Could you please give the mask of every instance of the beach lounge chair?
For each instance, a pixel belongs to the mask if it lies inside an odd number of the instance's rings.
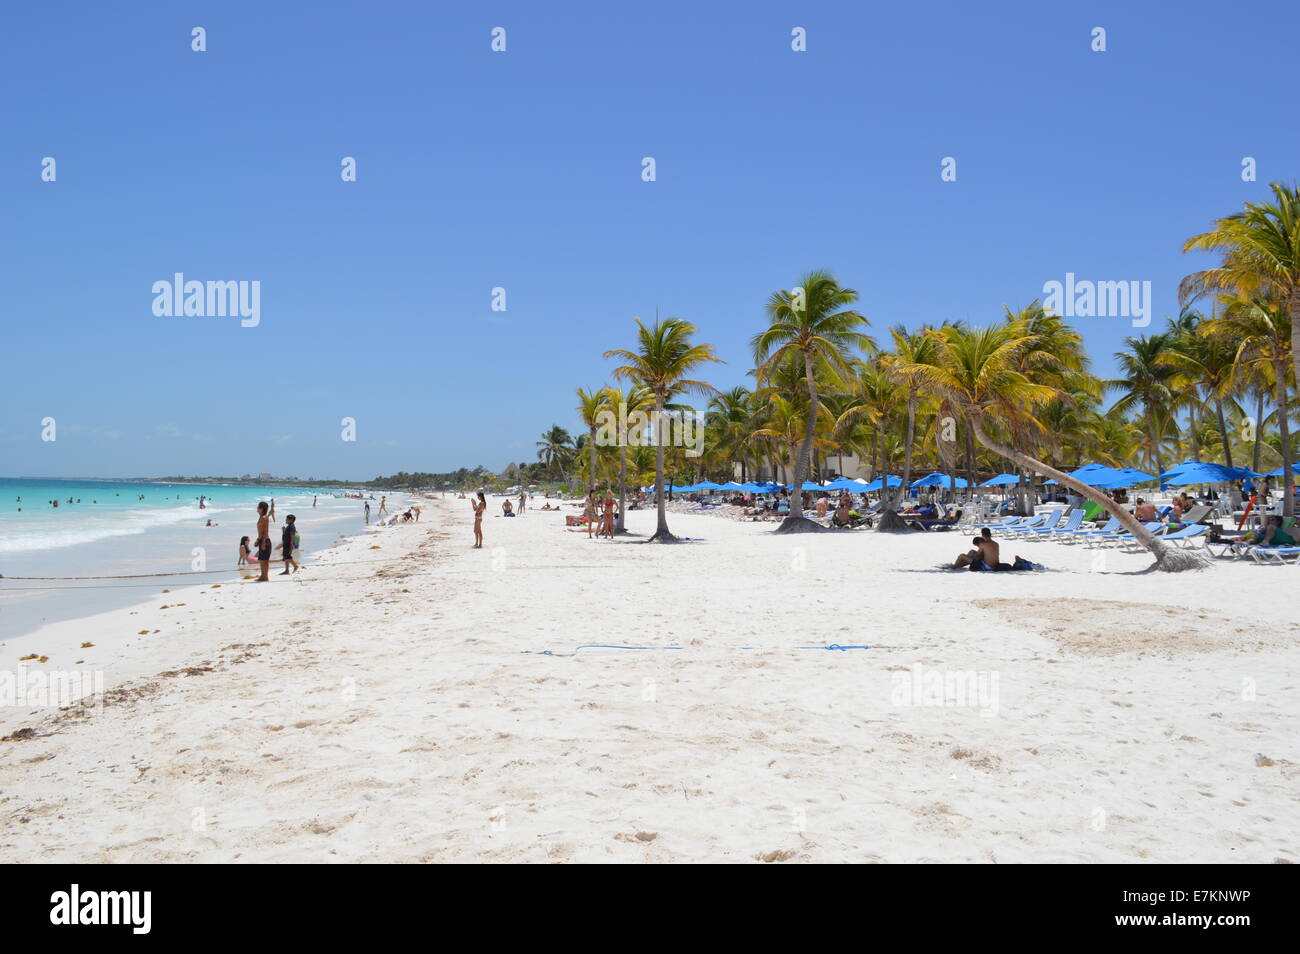
[[[1189,525],[1174,531],[1156,535],[1164,542],[1174,542],[1177,546],[1188,547],[1193,545],[1184,541],[1199,540],[1204,543],[1204,536],[1208,533],[1209,527],[1202,525]],[[1129,549],[1141,549],[1142,545],[1130,534],[1127,539],[1120,542],[1123,547]]]
[[[1290,562],[1300,565],[1300,546],[1269,547],[1259,546],[1247,547],[1248,554],[1256,563],[1263,564],[1283,565],[1287,562],[1286,557],[1291,555],[1296,558]]]
[[[1030,531],[1050,529],[1058,525],[1065,512],[1064,508],[1050,511],[1047,515],[1042,515],[1029,523],[1005,529],[1001,532],[1005,535],[1021,535],[1030,536]]]
[[[1084,518],[1084,509],[1075,509],[1070,512],[1064,524],[1059,527],[1036,528],[1029,531],[1027,535],[1033,537],[1040,536],[1046,538],[1054,538],[1060,535],[1068,535],[1074,533],[1081,525]]]
[[[1089,537],[1104,534],[1110,534],[1123,529],[1118,517],[1111,516],[1109,522],[1101,528],[1093,527],[1076,529],[1071,533],[1065,534],[1060,538],[1062,542],[1071,543],[1079,542]]]
[[[1110,533],[1097,533],[1085,539],[1085,545],[1107,545],[1112,542],[1122,542],[1135,539],[1129,532],[1122,528]],[[1154,533],[1158,532],[1163,525],[1160,521],[1154,521],[1141,524],[1144,528]]]

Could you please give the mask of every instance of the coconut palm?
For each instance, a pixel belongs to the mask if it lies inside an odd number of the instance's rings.
[[[1170,342],[1165,334],[1158,334],[1149,336],[1127,337],[1124,342],[1128,350],[1115,353],[1115,357],[1123,376],[1106,382],[1108,388],[1123,392],[1110,409],[1111,414],[1122,415],[1141,407],[1147,426],[1148,454],[1157,474],[1164,472],[1160,444],[1170,419],[1171,406],[1175,399],[1175,370],[1162,360]]]
[[[839,374],[848,375],[847,364],[856,350],[871,350],[875,345],[860,329],[869,323],[863,315],[847,307],[857,301],[857,291],[840,286],[829,270],[815,270],[805,275],[795,289],[774,292],[765,307],[771,324],[751,341],[760,380],[795,355],[801,362],[808,398],[803,438],[795,462],[790,513],[777,532],[793,532],[818,528],[802,517],[801,486],[808,474],[819,405],[816,377],[817,364],[825,364]]]
[[[597,479],[597,432],[610,411],[610,390],[607,385],[590,391],[580,388],[574,389],[578,399],[577,409],[582,423],[588,428],[586,446],[589,457],[587,480],[587,489],[589,494],[595,491]]]
[[[897,325],[890,330],[893,343],[893,350],[885,365],[887,372],[899,380],[904,386],[907,411],[907,424],[902,481],[896,502],[882,514],[881,527],[885,528],[886,523],[891,517],[901,525],[906,526],[894,511],[902,501],[911,480],[917,406],[922,390],[922,381],[915,373],[905,369],[933,364],[938,354],[938,345],[930,326],[923,326],[918,332],[909,332],[903,325]],[[888,495],[882,486],[882,496]]]
[[[574,440],[565,428],[554,425],[540,436],[543,438],[535,443],[538,449],[538,458],[546,468],[548,475],[565,479],[567,469],[571,464],[575,451]]]
[[[648,326],[636,317],[638,343],[636,351],[615,349],[605,352],[604,358],[623,362],[613,370],[614,377],[640,385],[650,393],[653,403],[653,423],[656,445],[655,488],[657,508],[657,529],[648,542],[675,542],[676,538],[668,530],[663,489],[664,459],[664,408],[673,397],[690,393],[708,397],[717,392],[710,384],[686,377],[707,362],[720,362],[709,344],[692,344],[691,337],[697,329],[682,318],[671,317],[656,321]]]
[[[1223,315],[1206,323],[1205,334],[1212,340],[1236,343],[1236,360],[1238,367],[1255,370],[1258,376],[1273,383],[1277,422],[1280,437],[1279,450],[1282,458],[1284,516],[1294,516],[1294,475],[1292,471],[1293,457],[1290,438],[1287,375],[1293,365],[1294,355],[1291,314],[1286,306],[1274,300],[1258,299],[1253,301],[1229,303]],[[1258,422],[1257,427],[1261,431],[1264,423]]]
[[[1183,252],[1198,250],[1222,253],[1220,265],[1187,276],[1180,285],[1180,300],[1189,301],[1207,293],[1226,292],[1241,300],[1264,299],[1276,302],[1286,309],[1291,327],[1300,327],[1300,192],[1296,184],[1270,183],[1272,202],[1246,203],[1242,211],[1218,220],[1210,231],[1187,239]],[[1294,349],[1291,356],[1295,380],[1300,384],[1300,349]]]
[[[1172,383],[1176,393],[1182,391],[1195,408],[1213,408],[1224,465],[1233,466],[1231,442],[1224,405],[1232,403],[1241,386],[1237,366],[1235,344],[1222,335],[1209,335],[1206,320],[1199,312],[1184,310],[1178,318],[1169,320],[1166,351],[1156,360],[1173,368],[1178,373]],[[1193,410],[1192,433],[1196,432],[1195,422],[1197,411]],[[1204,442],[1197,437],[1193,444],[1199,445]]]
[[[755,429],[755,420],[758,408],[754,393],[744,386],[737,386],[710,399],[705,417],[706,425],[714,436],[716,446],[729,463],[734,462],[740,465],[742,482],[748,480],[747,465],[754,455],[749,439]]]
[[[1168,545],[1146,530],[1127,510],[1101,492],[989,435],[994,423],[1013,424],[1035,412],[1060,393],[1048,385],[1036,384],[1016,368],[1023,352],[1039,344],[1034,336],[1025,334],[1026,324],[1016,322],[975,329],[950,327],[933,332],[941,350],[936,364],[916,366],[913,370],[927,386],[962,410],[976,439],[988,449],[1028,471],[1046,475],[1107,510],[1140,542],[1156,556],[1156,568],[1172,571],[1204,566],[1204,556]]]
[[[645,437],[644,427],[639,425],[642,417],[648,418],[647,412],[652,405],[652,397],[647,389],[635,383],[620,391],[611,389],[610,400],[617,403],[620,423],[619,435],[620,457],[618,482],[619,488],[619,507],[615,532],[625,533],[625,521],[627,490],[628,446],[632,436],[628,431],[634,426],[637,430],[633,446],[641,446]]]

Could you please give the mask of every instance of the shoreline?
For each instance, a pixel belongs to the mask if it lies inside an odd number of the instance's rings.
[[[1215,587],[1145,573],[1146,555],[1111,553],[1100,571],[1093,551],[1034,540],[1014,543],[1049,573],[975,574],[932,569],[960,540],[952,534],[826,534],[792,541],[756,524],[674,513],[669,525],[696,543],[639,547],[654,525],[654,510],[629,512],[630,541],[592,541],[563,527],[567,509],[485,520],[485,550],[471,550],[469,505],[454,498],[430,500],[422,523],[348,542],[315,585],[217,589],[179,611],[148,609],[163,632],[136,642],[106,692],[108,705],[84,718],[73,711],[5,721],[33,736],[0,744],[0,861],[168,862],[505,861],[1271,862],[1300,860],[1291,820],[1300,804],[1300,716],[1288,702],[1300,669],[1292,627],[1258,620],[1236,597],[1243,587],[1286,585],[1295,568],[1228,564],[1215,568]],[[926,699],[931,674],[982,678],[967,703]],[[855,651],[802,650],[828,644],[869,646]]]
[[[210,604],[225,591],[251,583],[257,567],[212,570],[204,582],[189,581],[180,576],[161,578],[155,583],[141,584],[140,598],[105,609],[92,609],[48,621],[31,630],[0,640],[0,673],[15,672],[24,666],[31,672],[36,661],[23,659],[28,656],[45,657],[49,663],[39,663],[41,670],[65,673],[90,672],[101,676],[103,688],[111,690],[149,674],[164,659],[171,665],[183,665],[193,649],[158,638],[187,628],[176,619],[188,616],[188,623],[196,622],[191,614],[202,607],[190,598],[204,595]],[[272,562],[271,581],[275,585],[320,582],[333,577],[316,573],[367,553],[375,537],[399,527],[380,529],[372,525],[357,532],[342,535],[323,549],[309,551],[309,561],[288,579],[277,578],[278,563]],[[0,705],[0,738],[13,730],[14,708]],[[179,615],[170,610],[189,610]],[[83,589],[72,585],[67,590]]]

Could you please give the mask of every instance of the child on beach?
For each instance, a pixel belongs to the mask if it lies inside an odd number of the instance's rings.
[[[282,541],[281,545],[284,569],[280,575],[287,575],[298,570],[299,566],[294,557],[297,543],[296,534],[295,517],[292,513],[286,516],[286,522],[282,530]]]

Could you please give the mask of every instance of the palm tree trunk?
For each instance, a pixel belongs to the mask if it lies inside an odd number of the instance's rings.
[[[902,505],[903,497],[911,481],[913,450],[913,443],[915,435],[915,424],[916,392],[915,388],[909,388],[907,410],[908,414],[902,483],[899,489],[899,495],[896,507]]]
[[[1217,423],[1223,445],[1225,462],[1226,467],[1233,467],[1229,435],[1226,424],[1226,420],[1221,399],[1216,399],[1215,404]]]
[[[666,503],[664,489],[664,473],[665,455],[662,430],[664,397],[656,394],[655,411],[656,461],[656,478],[657,526],[655,534],[647,542],[673,542],[677,539],[669,532],[666,520]]]
[[[616,523],[616,532],[621,533],[625,532],[626,492],[627,448],[625,435],[620,447],[619,501],[619,511]]]
[[[1255,418],[1253,456],[1252,469],[1258,473],[1261,469],[1262,463],[1262,441],[1264,406],[1264,393],[1262,388],[1257,395],[1257,413]]]
[[[1283,476],[1283,517],[1290,517],[1294,515],[1294,477],[1292,465],[1292,450],[1290,444],[1288,399],[1286,381],[1286,368],[1284,360],[1277,358],[1274,363],[1275,367],[1277,412],[1279,423]]]
[[[1147,409],[1148,425],[1148,438],[1150,442],[1152,457],[1156,470],[1157,477],[1164,473],[1157,435],[1155,427],[1155,417],[1149,404]]]
[[[595,441],[596,429],[594,425],[589,428],[589,465],[588,490],[589,495],[595,490],[596,478],[596,443]]]
[[[804,352],[805,372],[810,403],[804,429],[804,434],[797,454],[792,482],[793,488],[791,492],[789,514],[778,529],[778,532],[792,532],[797,525],[801,529],[807,529],[799,524],[804,521],[802,513],[802,485],[808,476],[812,444],[815,431],[818,406],[818,395],[813,370],[812,356],[810,352]]]
[[[1202,553],[1170,546],[1159,539],[1142,525],[1129,511],[1106,495],[1072,477],[1018,451],[995,442],[984,433],[976,413],[971,413],[970,418],[972,431],[981,444],[996,454],[1013,461],[1021,467],[1049,477],[1102,507],[1119,521],[1121,525],[1156,557],[1154,568],[1171,572],[1202,568],[1208,565],[1208,560]]]

